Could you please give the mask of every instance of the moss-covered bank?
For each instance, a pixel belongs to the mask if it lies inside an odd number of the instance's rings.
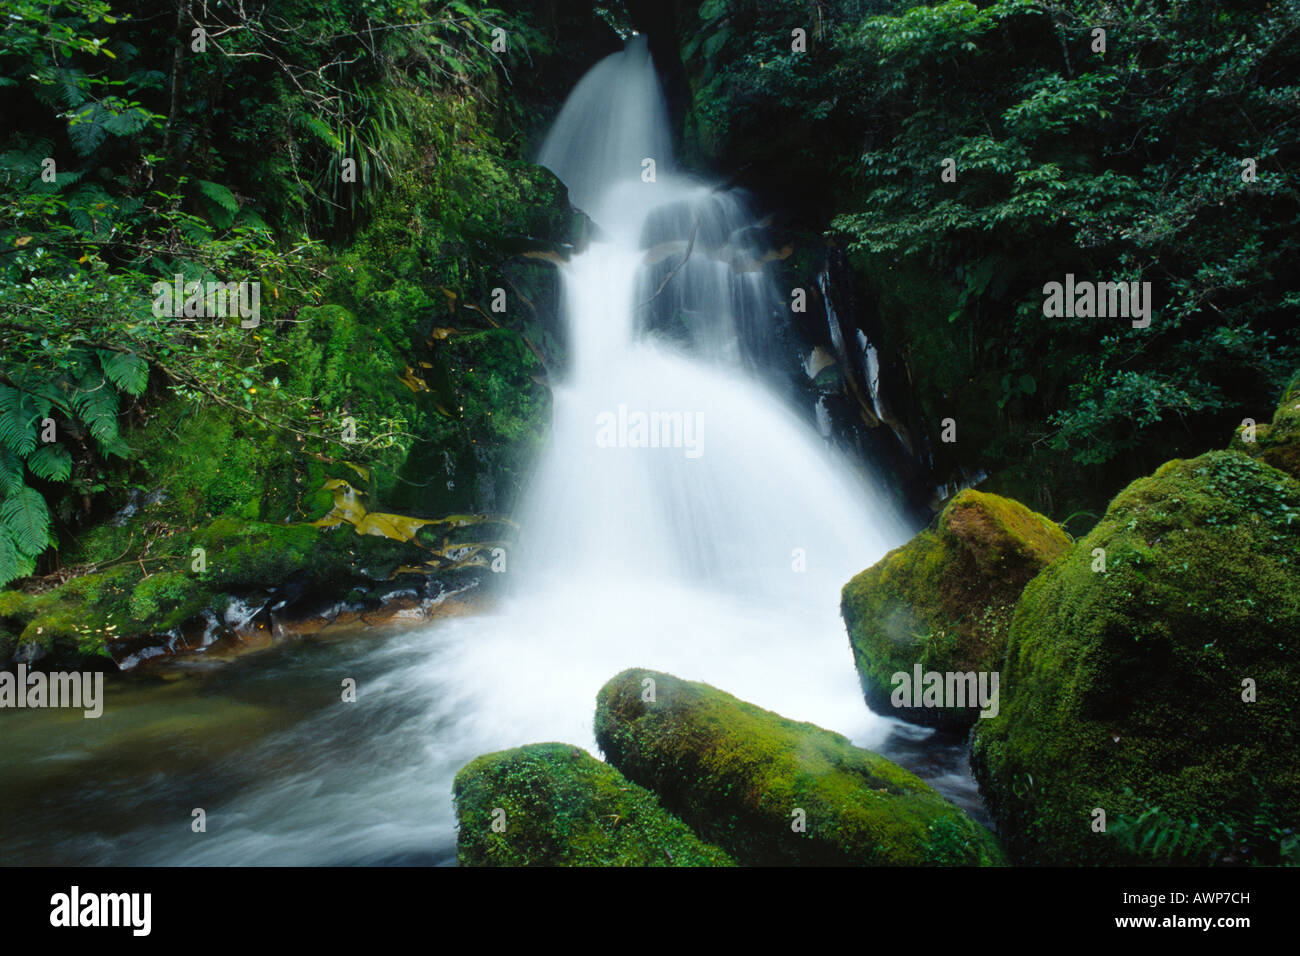
[[[595,727],[597,741],[609,760],[629,778],[655,791],[669,811],[676,813],[702,837],[722,847],[740,863],[751,865],[990,865],[1004,862],[996,839],[914,775],[875,754],[852,746],[846,738],[810,724],[793,722],[702,683],[689,682],[661,672],[633,669],[615,676],[598,694]]]
[[[1069,539],[1053,522],[1010,499],[970,490],[955,495],[941,514],[936,530],[926,530],[850,581],[843,589],[842,610],[867,703],[875,712],[949,730],[965,730],[976,719],[980,709],[975,701],[959,707],[949,700],[941,707],[921,707],[917,688],[913,705],[894,706],[892,675],[901,671],[910,677],[917,662],[925,673],[998,672],[1014,607],[1027,581],[1069,547]]]
[[[655,795],[626,779],[615,769],[582,750],[563,743],[544,743],[480,756],[459,771],[453,786],[458,819],[458,863],[473,866],[727,866],[733,863],[725,852],[700,840],[686,825],[663,809]]]

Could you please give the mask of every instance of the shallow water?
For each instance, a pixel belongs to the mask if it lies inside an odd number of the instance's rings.
[[[9,711],[0,716],[0,862],[12,864],[453,864],[455,836],[450,784],[456,770],[479,753],[556,738],[595,750],[590,731],[595,692],[616,671],[627,665],[674,668],[684,676],[709,680],[768,707],[831,727],[911,768],[955,801],[983,817],[960,743],[871,714],[860,704],[846,710],[830,699],[815,713],[788,709],[804,681],[825,679],[813,662],[801,666],[773,617],[741,623],[749,654],[700,656],[697,642],[718,623],[696,605],[701,625],[652,660],[636,656],[616,639],[603,659],[577,671],[543,645],[545,614],[518,616],[507,608],[494,614],[449,619],[419,628],[292,642],[211,667],[200,660],[166,670],[168,677],[110,680],[103,718],[83,719],[78,711]],[[666,620],[650,612],[625,635],[630,643]],[[346,676],[357,681],[358,702],[341,702],[341,683]],[[207,833],[191,832],[192,810],[206,810]],[[787,672],[787,682],[766,686],[773,665]],[[846,645],[841,676],[855,681]]]

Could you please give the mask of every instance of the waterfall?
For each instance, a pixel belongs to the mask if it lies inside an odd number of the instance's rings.
[[[839,731],[865,746],[880,746],[897,723],[871,714],[863,703],[838,605],[841,585],[907,536],[888,505],[820,436],[812,408],[798,415],[768,382],[777,322],[790,297],[774,286],[760,226],[743,197],[689,177],[675,167],[662,95],[645,43],[635,37],[624,51],[601,61],[575,89],[540,154],[598,226],[598,237],[563,268],[563,304],[572,348],[567,373],[555,384],[553,432],[520,509],[521,545],[505,571],[514,586],[497,607],[478,615],[442,618],[422,629],[285,645],[279,654],[239,662],[215,672],[198,702],[165,689],[119,695],[110,714],[79,734],[121,729],[95,745],[104,756],[79,799],[104,804],[103,792],[117,794],[112,834],[86,839],[77,814],[53,835],[38,828],[8,844],[15,858],[86,864],[299,864],[455,862],[455,828],[450,789],[456,770],[481,753],[556,739],[594,750],[592,719],[597,689],[620,670],[641,665],[712,684],[758,705]],[[152,769],[159,740],[200,725],[206,746],[169,752],[167,772],[132,776],[130,754]],[[207,834],[184,840],[191,810],[200,799],[207,812]],[[339,703],[340,679],[355,680],[357,702]],[[963,768],[951,775],[974,794]],[[72,740],[69,755],[92,750]]]
[[[524,500],[512,608],[474,652],[486,658],[461,665],[467,681],[504,681],[503,658],[528,657],[527,673],[547,687],[515,686],[495,711],[509,713],[514,744],[559,737],[590,746],[591,700],[602,682],[626,666],[650,666],[708,682],[768,707],[858,736],[867,735],[874,719],[863,705],[838,607],[841,585],[908,536],[885,497],[866,483],[819,435],[813,410],[800,417],[761,374],[789,296],[776,289],[759,222],[743,197],[686,175],[676,167],[662,92],[643,38],[632,36],[625,50],[601,60],[575,88],[539,152],[595,224],[596,237],[563,270],[563,309],[572,353],[567,373],[555,385],[551,440]]]

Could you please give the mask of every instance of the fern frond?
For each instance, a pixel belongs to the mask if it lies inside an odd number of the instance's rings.
[[[24,467],[23,460],[0,443],[0,498],[6,496],[19,488],[23,486]]]
[[[7,526],[19,551],[28,555],[35,556],[49,546],[50,515],[43,496],[34,489],[24,486],[6,497],[0,507],[0,520]]]
[[[200,191],[207,199],[233,216],[239,209],[238,201],[232,192],[226,187],[217,183],[202,180],[198,180],[197,185]]]
[[[64,115],[68,117],[68,133],[70,141],[78,154],[84,157],[93,154],[103,142],[108,134],[107,124],[113,114],[98,103],[86,102]]]
[[[33,557],[22,552],[8,527],[0,520],[0,588],[14,580],[28,576],[36,569]]]
[[[65,481],[71,476],[72,460],[66,448],[56,443],[43,445],[27,458],[26,465],[34,475],[45,480],[59,482]]]
[[[30,399],[23,391],[0,384],[0,442],[20,458],[24,458],[35,449],[37,442],[37,411]]]
[[[131,396],[138,397],[144,392],[148,382],[149,370],[147,361],[137,353],[106,350],[98,350],[101,366],[107,376],[114,385]]]
[[[119,436],[117,424],[118,404],[117,395],[106,377],[99,376],[99,381],[95,382],[96,376],[92,375],[82,379],[73,397],[73,403],[77,414],[105,453],[125,457],[128,451]]]

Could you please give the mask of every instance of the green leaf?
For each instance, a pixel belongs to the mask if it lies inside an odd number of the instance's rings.
[[[112,197],[97,185],[85,185],[76,190],[69,198],[69,217],[77,228],[92,236],[106,237],[110,231],[116,204]]]
[[[233,216],[239,210],[239,204],[237,199],[227,187],[210,181],[198,180],[197,185],[204,196],[219,207]]]
[[[104,128],[107,132],[115,136],[122,137],[133,135],[141,130],[148,124],[151,114],[147,111],[138,107],[134,107],[123,112],[115,114],[105,121]]]
[[[28,395],[16,389],[0,384],[0,442],[18,456],[24,458],[35,449],[37,442],[37,412]]]
[[[133,397],[137,397],[144,392],[148,382],[149,369],[147,361],[137,353],[106,350],[98,350],[101,365],[104,371],[113,384]]]
[[[52,443],[41,446],[28,458],[26,464],[33,474],[45,480],[60,482],[66,481],[71,476],[72,460],[70,454],[62,445]]]
[[[28,576],[36,569],[33,557],[22,552],[9,529],[4,523],[0,521],[0,588],[14,580]]]
[[[23,460],[3,445],[0,445],[0,499],[15,491],[23,485],[24,467]]]
[[[22,487],[16,492],[8,496],[0,507],[0,519],[8,528],[20,551],[28,555],[36,555],[45,550],[50,543],[49,533],[50,517],[44,498],[38,491],[29,487]]]
[[[113,114],[98,103],[86,102],[67,114],[69,125],[68,130],[69,138],[77,152],[82,156],[89,156],[102,144],[108,133],[106,124]]]
[[[73,404],[78,416],[86,425],[105,453],[125,457],[129,451],[119,437],[117,425],[118,402],[116,393],[106,378],[101,376],[96,384],[94,374],[82,379],[73,397]]]
[[[340,150],[344,149],[344,144],[331,127],[318,117],[310,115],[303,115],[299,117],[300,126],[315,136],[322,142],[335,149]]]

